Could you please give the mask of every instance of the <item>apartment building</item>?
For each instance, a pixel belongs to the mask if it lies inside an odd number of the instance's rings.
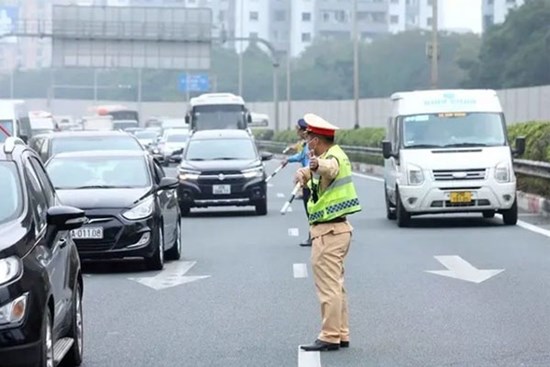
[[[335,39],[351,39],[353,27],[353,0],[235,0],[236,20],[235,30],[237,36],[248,37],[261,37],[268,40],[279,50],[285,52],[289,50],[293,56],[297,56],[307,48],[316,38]],[[432,25],[432,0],[357,0],[357,18],[359,35],[362,40],[369,41],[381,35],[400,32],[411,29],[430,29]],[[240,51],[246,47],[246,43],[236,46],[236,50]]]
[[[491,25],[502,23],[505,21],[507,15],[511,9],[514,9],[519,7],[525,3],[525,0],[483,0],[482,4],[483,24],[483,31],[487,30]]]

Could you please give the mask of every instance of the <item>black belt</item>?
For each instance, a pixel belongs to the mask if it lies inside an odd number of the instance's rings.
[[[326,221],[320,222],[315,222],[312,224],[317,224],[334,223],[339,223],[344,222],[348,219],[344,216],[342,217],[334,218],[334,219]]]

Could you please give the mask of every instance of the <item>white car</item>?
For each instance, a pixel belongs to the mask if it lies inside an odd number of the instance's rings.
[[[190,136],[190,133],[188,129],[169,129],[165,130],[164,134],[159,143],[158,148],[162,157],[163,165],[168,166],[172,162],[180,162],[182,153],[185,148]]]

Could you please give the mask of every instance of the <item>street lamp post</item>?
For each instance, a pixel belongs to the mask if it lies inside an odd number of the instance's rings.
[[[432,0],[432,27],[431,62],[431,85],[432,89],[437,89],[438,85],[438,60],[439,56],[438,33],[438,0]]]
[[[358,11],[358,0],[353,0],[353,36],[354,72],[354,122],[354,128],[359,128],[359,48],[358,25],[357,13]]]

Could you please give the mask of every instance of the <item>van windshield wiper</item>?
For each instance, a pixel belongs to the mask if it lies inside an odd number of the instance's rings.
[[[445,148],[452,147],[485,147],[489,145],[482,143],[471,143],[465,142],[463,143],[448,144],[444,146]]]
[[[237,160],[240,158],[232,157],[218,157],[216,158],[211,159],[213,160]]]
[[[191,158],[187,160],[191,161],[203,161],[206,159],[202,158]]]
[[[442,148],[442,146],[441,145],[429,144],[414,144],[412,145],[408,145],[404,148]]]

